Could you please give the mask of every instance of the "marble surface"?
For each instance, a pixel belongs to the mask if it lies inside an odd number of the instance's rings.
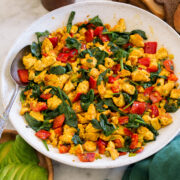
[[[3,63],[3,60],[11,47],[19,35],[35,20],[48,12],[41,4],[40,0],[17,0],[19,1],[11,0],[0,0],[0,32],[1,36],[0,51],[0,63]],[[83,180],[120,180],[124,171],[125,167],[120,168],[106,169],[97,170],[95,169],[83,169],[72,167],[53,161],[54,169],[54,176],[55,174],[54,180],[67,180],[71,179],[76,180],[82,179]],[[12,125],[8,121],[7,129],[14,129]],[[2,102],[0,98],[0,114],[3,110]],[[79,1],[84,1],[82,0],[76,0]]]

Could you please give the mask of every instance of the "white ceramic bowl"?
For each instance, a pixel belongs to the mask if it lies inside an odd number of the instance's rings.
[[[14,86],[14,84],[9,75],[9,68],[14,56],[16,55],[18,51],[26,45],[32,43],[32,40],[35,40],[35,32],[47,30],[52,31],[66,24],[69,15],[72,10],[76,11],[74,23],[86,20],[90,17],[93,17],[98,14],[104,23],[109,23],[113,25],[121,18],[124,18],[126,22],[127,30],[128,31],[135,29],[142,29],[148,34],[148,40],[154,41],[158,41],[159,47],[163,45],[167,48],[170,53],[174,54],[175,58],[176,72],[180,67],[179,57],[180,59],[180,53],[179,49],[180,45],[180,39],[177,33],[167,24],[155,16],[143,10],[133,6],[125,4],[112,2],[103,2],[87,2],[75,4],[60,8],[47,14],[36,21],[20,36],[9,52],[4,62],[1,75],[1,97],[5,106],[8,102],[11,96]],[[141,160],[157,152],[175,137],[180,128],[180,111],[173,114],[173,118],[174,122],[170,125],[160,130],[160,134],[155,142],[148,143],[143,152],[133,157],[123,156],[113,161],[109,158],[103,158],[90,163],[82,163],[75,156],[68,154],[59,154],[57,149],[50,147],[50,151],[48,152],[40,140],[34,135],[34,131],[30,128],[26,128],[26,124],[23,117],[19,115],[21,106],[18,95],[11,111],[9,118],[15,128],[22,137],[32,146],[38,151],[52,159],[73,166],[85,168],[108,168],[124,166]]]

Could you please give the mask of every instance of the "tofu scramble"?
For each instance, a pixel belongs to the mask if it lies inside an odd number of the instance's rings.
[[[71,25],[76,12],[71,12],[68,22],[66,27],[62,27],[51,33],[46,30],[45,32],[36,32],[37,42],[33,42],[31,46],[31,52],[22,58],[25,69],[18,69],[19,78],[22,82],[27,84],[26,88],[21,92],[20,98],[22,105],[20,114],[24,116],[29,126],[35,131],[35,135],[40,138],[48,149],[47,143],[58,148],[60,153],[69,153],[78,156],[79,160],[83,162],[91,162],[99,158],[103,155],[110,157],[114,160],[123,155],[129,154],[130,157],[142,152],[147,142],[156,140],[158,134],[158,130],[172,123],[172,116],[168,113],[177,111],[180,104],[180,89],[178,89],[177,77],[174,73],[173,55],[169,54],[167,50],[163,47],[157,50],[157,42],[149,42],[145,32],[139,29],[134,30],[130,32],[126,32],[126,27],[124,19],[120,19],[116,25],[112,27],[108,24],[104,24],[98,16],[83,22]]]

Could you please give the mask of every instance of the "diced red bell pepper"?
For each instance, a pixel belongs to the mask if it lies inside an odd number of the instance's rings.
[[[177,81],[178,79],[178,77],[174,74],[173,73],[168,76],[168,80],[173,81]]]
[[[114,93],[118,93],[119,91],[119,85],[115,86],[112,86],[111,89],[113,92]]]
[[[93,29],[89,29],[85,32],[85,36],[86,42],[90,42],[93,41],[94,35],[94,30]]]
[[[47,57],[49,55],[46,53],[42,53],[43,56]]]
[[[72,102],[74,103],[75,102],[79,100],[81,96],[82,93],[77,93],[75,97]]]
[[[51,37],[53,38],[49,38],[49,39],[51,42],[53,46],[54,49],[57,45],[58,41],[58,37]]]
[[[28,70],[23,69],[19,69],[18,71],[18,75],[20,79],[21,82],[24,83],[28,83],[29,82],[28,77]]]
[[[104,154],[105,153],[105,149],[107,145],[108,144],[104,141],[100,139],[97,141],[97,143],[98,149],[100,154]]]
[[[135,134],[135,133],[131,136],[131,140],[130,149],[135,149],[137,147],[138,143],[138,134]]]
[[[120,110],[126,113],[129,113],[131,109],[131,107],[130,106],[124,109],[125,105],[124,107],[120,108]]]
[[[87,25],[87,29],[94,29],[96,26],[94,24],[90,23]]]
[[[58,116],[54,119],[53,124],[53,129],[55,129],[61,127],[63,124],[65,119],[65,115],[63,114]]]
[[[56,59],[57,61],[66,62],[67,62],[68,58],[69,58],[69,54],[67,53],[59,53],[58,57]]]
[[[90,88],[95,89],[96,89],[97,85],[97,82],[91,75],[89,79]]]
[[[37,136],[37,137],[44,140],[48,138],[51,134],[50,132],[42,129],[43,130],[40,130],[34,134]]]
[[[158,66],[154,65],[150,65],[147,69],[147,71],[151,73],[152,72],[157,72],[158,70]]]
[[[61,136],[63,133],[63,131],[62,127],[58,127],[60,128],[56,128],[54,131],[57,137]]]
[[[86,44],[82,43],[81,45],[81,49],[84,49],[85,51],[86,47]]]
[[[128,123],[129,117],[127,116],[122,116],[118,118],[119,124],[122,125]]]
[[[59,153],[63,154],[64,153],[68,153],[70,149],[70,145],[60,145],[59,148]]]
[[[144,149],[144,147],[142,147],[136,151],[134,152],[137,153],[141,153]]]
[[[101,35],[103,31],[104,27],[103,26],[99,26],[95,28],[97,29],[94,30],[94,35],[97,36]]]
[[[83,154],[78,154],[78,157],[81,162],[93,162],[95,159],[95,153],[85,153]]]
[[[72,50],[70,49],[69,48],[65,46],[64,48],[63,46],[62,52],[64,53],[68,53]]]
[[[156,105],[154,104],[152,104],[151,109],[151,117],[154,117],[152,118],[159,116],[159,111]]]
[[[149,97],[154,88],[153,86],[146,88],[144,92],[144,95]]]
[[[82,69],[88,70],[90,68],[88,66],[82,65],[81,68]]]
[[[35,105],[35,107],[33,103],[30,104],[30,109],[35,112],[38,112],[43,111],[47,109],[48,109],[46,102],[39,102]]]
[[[41,98],[46,100],[52,97],[52,94],[50,93],[46,93],[48,94],[41,94],[40,97]]]
[[[140,64],[145,66],[148,67],[149,67],[150,63],[150,58],[146,57],[142,57],[144,58],[140,58],[138,59],[138,63],[140,63]]]
[[[114,65],[111,69],[114,73],[114,74],[118,74],[118,73],[121,69],[121,68],[120,64],[118,64]]]
[[[78,54],[78,50],[76,49],[71,49],[69,53],[69,57],[73,57],[77,55]]]
[[[100,38],[102,42],[106,42],[110,40],[108,35],[104,35],[102,34],[98,36],[100,37],[98,38]]]
[[[115,83],[113,82],[119,79],[119,76],[113,77],[114,76],[109,76],[108,81],[110,83]]]
[[[173,72],[174,70],[174,64],[172,60],[165,60],[163,63],[163,64],[167,71]]]
[[[122,147],[122,143],[121,143],[120,139],[116,139],[112,141],[114,142],[116,148],[121,148]]]
[[[127,128],[124,128],[124,133],[126,136],[130,136],[130,138],[133,134],[133,132]]]
[[[133,44],[131,43],[127,43],[123,45],[123,48],[126,49],[130,47],[133,47]]]
[[[119,156],[122,156],[127,154],[127,152],[119,152]]]
[[[143,114],[146,109],[146,103],[144,102],[139,102],[135,101],[132,106],[131,111],[131,113],[137,114],[141,114],[139,115]]]
[[[157,49],[157,42],[147,42],[145,43],[144,44],[144,53],[153,54],[155,54]]]
[[[162,100],[162,97],[159,92],[155,91],[150,94],[150,99],[152,102],[153,103],[157,103]]]

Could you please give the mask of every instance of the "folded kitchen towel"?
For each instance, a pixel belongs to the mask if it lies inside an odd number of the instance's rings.
[[[175,180],[179,180],[180,178],[180,169],[179,171],[180,165],[180,136],[177,136],[175,139],[160,151],[153,156],[150,157],[133,165],[129,166],[125,172],[123,177],[122,180],[171,180],[169,179]]]

